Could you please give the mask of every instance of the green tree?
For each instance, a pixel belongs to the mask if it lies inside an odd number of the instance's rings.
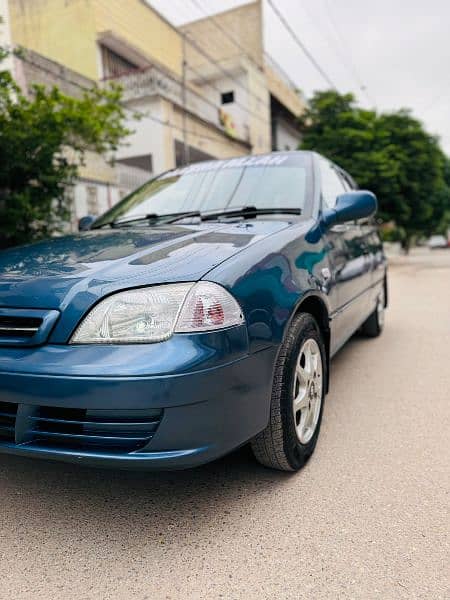
[[[435,224],[433,230],[446,236],[450,228],[450,159],[446,155],[444,162],[444,184],[442,188],[435,198],[433,215]]]
[[[105,89],[95,88],[82,92],[78,99],[68,96],[55,87],[48,89],[42,86],[33,86],[30,94],[26,97],[14,82],[9,72],[0,70],[0,248],[41,239],[61,230],[69,214],[66,189],[74,182],[80,165],[84,164],[86,152],[90,150],[108,156],[117,149],[121,139],[129,133],[124,124],[125,113],[121,103],[121,90],[116,87]],[[0,64],[8,52],[0,48]]]
[[[405,245],[409,246],[412,237],[429,234],[440,227],[450,204],[450,188],[447,177],[449,162],[440,147],[437,139],[425,131],[422,124],[405,109],[385,114],[359,108],[352,94],[342,95],[334,91],[316,92],[310,102],[309,108],[301,120],[303,135],[302,148],[320,152],[350,172],[361,187],[372,190],[378,196],[380,217],[385,221],[393,221],[405,235]]]

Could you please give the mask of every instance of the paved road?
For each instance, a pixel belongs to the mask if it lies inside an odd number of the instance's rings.
[[[357,599],[450,598],[448,527],[450,396],[450,253],[436,251],[396,260],[392,269],[391,302],[385,333],[379,340],[354,339],[336,356],[332,366],[332,391],[328,397],[322,434],[315,456],[300,474],[290,475],[270,472],[255,464],[245,450],[196,471],[158,475],[141,475],[100,471],[0,456],[0,598],[9,598],[136,598],[160,599],[196,598]]]

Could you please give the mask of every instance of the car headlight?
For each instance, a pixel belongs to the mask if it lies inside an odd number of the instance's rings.
[[[174,332],[179,333],[201,332],[225,328],[241,324],[244,320],[241,308],[232,295],[219,285],[209,282],[164,285],[137,289],[116,293],[99,302],[86,316],[76,330],[70,341],[73,344],[95,344],[148,343],[164,341],[171,337]]]

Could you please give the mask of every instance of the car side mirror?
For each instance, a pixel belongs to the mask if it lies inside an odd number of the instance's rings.
[[[335,207],[324,211],[322,215],[322,221],[326,228],[330,228],[334,225],[369,217],[375,214],[377,210],[377,198],[372,192],[364,190],[347,192],[338,196]]]
[[[88,215],[83,217],[78,221],[78,229],[80,232],[83,231],[88,231],[96,219],[98,217],[96,217],[92,215]]]

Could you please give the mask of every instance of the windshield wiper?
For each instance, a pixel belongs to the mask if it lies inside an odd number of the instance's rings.
[[[151,226],[154,223],[160,223],[169,224],[174,223],[184,218],[195,217],[201,217],[200,211],[186,211],[182,212],[165,214],[160,214],[152,213],[144,215],[140,215],[127,219],[117,220],[102,224],[101,226],[109,225],[112,228],[124,226],[142,221],[148,221]]]
[[[202,221],[216,220],[222,217],[230,218],[235,217],[241,217],[245,219],[254,218],[259,215],[286,214],[301,215],[302,212],[300,208],[294,208],[290,207],[282,208],[259,208],[255,206],[245,206],[238,209],[234,209],[224,210],[207,213],[202,213],[199,211],[189,211],[165,214],[160,214],[152,213],[143,215],[139,215],[127,219],[110,221],[101,224],[96,227],[94,225],[93,229],[108,226],[112,228],[125,227],[143,221],[148,221],[149,225],[158,224],[171,224],[185,218],[192,218],[197,217]]]
[[[255,206],[244,206],[244,207],[237,209],[226,210],[203,214],[201,216],[202,221],[214,220],[221,217],[242,217],[246,219],[254,218],[259,215],[284,214],[288,214],[301,215],[302,211],[300,208],[291,208],[293,207],[279,208],[275,207],[269,208],[259,208]]]

